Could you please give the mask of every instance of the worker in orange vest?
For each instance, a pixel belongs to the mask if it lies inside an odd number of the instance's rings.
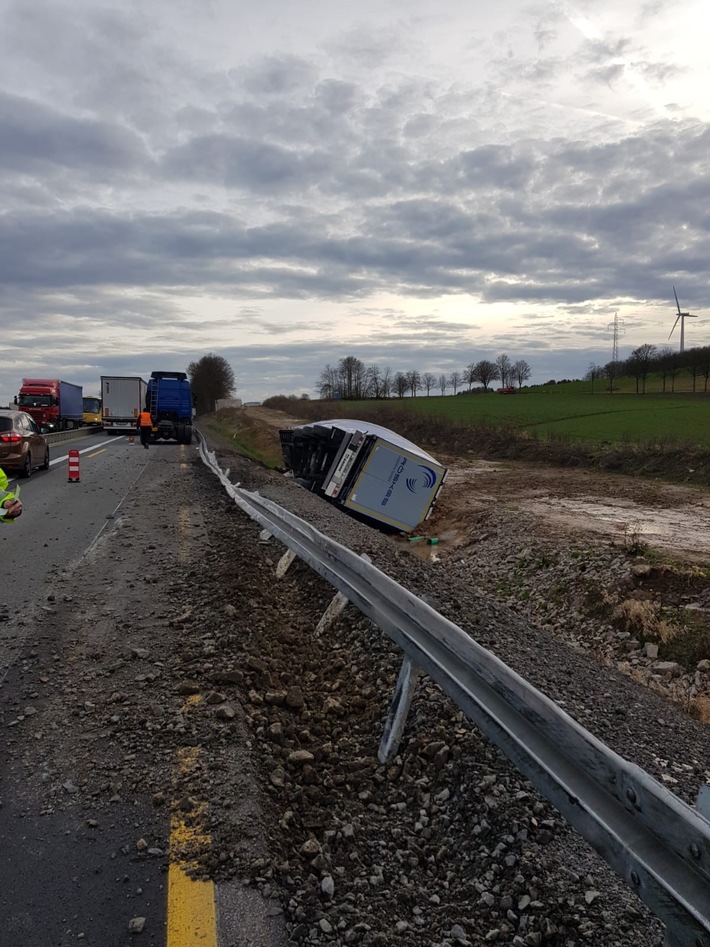
[[[147,410],[143,410],[140,414],[139,420],[140,440],[145,449],[149,449],[149,443],[152,433],[152,419],[150,414]]]

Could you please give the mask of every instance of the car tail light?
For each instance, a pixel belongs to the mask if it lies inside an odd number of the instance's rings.
[[[5,443],[18,443],[22,441],[23,437],[17,434],[2,434],[0,437],[0,442]]]

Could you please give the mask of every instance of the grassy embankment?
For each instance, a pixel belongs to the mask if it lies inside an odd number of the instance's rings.
[[[588,381],[524,389],[515,395],[481,394],[354,402],[311,402],[285,398],[269,399],[268,405],[315,419],[340,417],[361,418],[389,427],[432,451],[446,456],[471,454],[482,457],[528,460],[568,466],[592,467],[692,483],[710,485],[710,395],[688,393],[635,395],[635,379],[619,379],[613,395],[596,384],[592,395]]]
[[[227,444],[239,453],[271,469],[283,469],[283,458],[277,428],[270,429],[258,424],[242,410],[233,408],[223,409],[202,421]]]

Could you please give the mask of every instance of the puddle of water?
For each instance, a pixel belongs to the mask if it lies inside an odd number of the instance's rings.
[[[566,530],[603,534],[616,541],[636,535],[652,546],[696,555],[701,558],[710,555],[710,511],[703,506],[666,508],[644,507],[623,499],[599,502],[591,498],[579,497],[569,501],[556,496],[543,501],[537,499],[521,504],[523,508],[549,523],[558,524]]]

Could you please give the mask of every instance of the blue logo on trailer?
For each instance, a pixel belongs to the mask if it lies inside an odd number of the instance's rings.
[[[422,488],[426,490],[431,489],[436,482],[437,476],[436,472],[427,466],[419,465],[419,469],[421,472]],[[417,493],[418,477],[406,478],[406,485],[410,492]]]

